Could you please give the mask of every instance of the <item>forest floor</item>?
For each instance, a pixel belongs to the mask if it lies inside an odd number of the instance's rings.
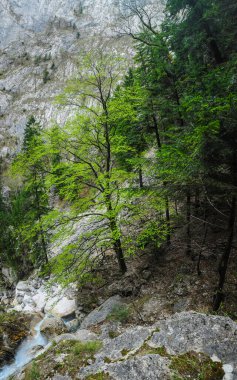
[[[112,255],[106,258],[103,264],[94,273],[94,282],[84,286],[79,290],[78,303],[83,306],[84,312],[89,312],[111,296],[118,294],[126,298],[130,310],[129,323],[135,324],[142,323],[148,324],[177,312],[192,310],[209,314],[214,314],[212,307],[216,288],[218,283],[218,265],[225,243],[224,235],[219,231],[210,233],[203,246],[200,241],[201,233],[197,228],[192,243],[192,256],[187,256],[185,248],[185,230],[178,229],[172,239],[171,245],[155,254],[149,248],[137,255],[127,259],[128,272],[122,277],[117,268],[117,264]],[[237,321],[237,259],[233,248],[225,285],[225,298],[217,314],[226,315]],[[200,252],[201,254],[200,271],[199,275],[197,269]]]

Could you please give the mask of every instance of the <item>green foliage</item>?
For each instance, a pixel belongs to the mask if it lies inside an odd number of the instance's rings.
[[[201,353],[190,352],[185,354],[177,356],[173,356],[170,368],[174,371],[173,380],[184,380],[192,378],[199,380],[219,380],[223,379],[224,371],[221,363],[217,362],[213,362],[209,357]]]
[[[22,151],[18,154],[13,163],[11,170],[14,176],[21,179],[22,183],[12,197],[11,202],[10,221],[11,219],[11,232],[15,242],[14,245],[15,255],[24,258],[25,263],[23,267],[31,269],[31,264],[39,266],[48,261],[47,254],[47,249],[48,237],[46,232],[43,227],[42,218],[49,211],[48,202],[48,195],[45,184],[45,171],[46,163],[44,158],[41,153],[41,149],[43,145],[42,131],[40,125],[36,121],[34,117],[30,117],[25,130]]]
[[[50,79],[50,74],[48,70],[46,69],[44,69],[43,74],[43,83],[46,84]]]
[[[26,380],[40,380],[41,377],[40,374],[39,368],[36,362],[33,362],[29,369],[26,370],[25,379]]]
[[[78,342],[73,346],[73,350],[74,354],[79,355],[84,353],[85,354],[94,354],[102,348],[102,342],[100,341],[90,341],[86,342]]]
[[[23,183],[12,196],[10,208],[0,196],[0,216],[4,222],[1,231],[2,260],[21,258],[36,266],[47,263],[48,231],[53,231],[52,241],[59,245],[59,254],[51,259],[44,271],[50,270],[65,283],[78,280],[82,283],[92,280],[91,270],[100,264],[105,255],[114,251],[121,271],[126,272],[125,258],[145,249],[157,250],[165,241],[169,242],[175,223],[186,220],[189,245],[193,198],[198,193],[204,208],[209,204],[224,208],[224,214],[228,213],[231,197],[236,197],[237,175],[236,143],[237,139],[236,124],[237,119],[236,42],[237,30],[235,21],[236,5],[230,5],[228,0],[211,2],[184,0],[168,0],[166,6],[166,16],[158,30],[146,10],[139,7],[141,26],[138,33],[134,35],[136,54],[131,68],[127,68],[125,60],[110,50],[110,45],[92,46],[91,51],[81,52],[78,64],[78,74],[68,82],[63,93],[55,101],[62,107],[72,105],[79,110],[61,126],[55,125],[44,132],[32,116],[26,126],[22,150],[16,158],[12,168]],[[49,195],[58,199],[52,211],[49,207]],[[51,78],[46,67],[42,75],[44,84]],[[47,61],[52,57],[47,56],[35,58],[36,65],[42,60]],[[56,69],[52,63],[51,70]]]
[[[131,311],[128,306],[124,305],[116,305],[111,312],[108,317],[109,320],[111,320],[123,323],[127,323],[130,317],[131,313]]]

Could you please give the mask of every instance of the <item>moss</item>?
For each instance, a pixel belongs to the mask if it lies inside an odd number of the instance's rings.
[[[62,341],[56,345],[52,345],[49,350],[44,353],[35,360],[39,373],[37,380],[44,380],[52,377],[55,372],[61,375],[70,375],[73,379],[81,368],[87,365],[89,360],[94,362],[94,354],[99,351],[102,346],[102,341],[90,341],[86,342],[70,341]],[[25,380],[32,380],[29,375],[31,369],[29,365],[25,373]]]
[[[109,337],[112,339],[113,339],[119,336],[121,334],[117,333],[119,332],[113,331],[112,330],[108,332]]]
[[[102,342],[100,341],[89,341],[87,342],[76,342],[73,349],[74,354],[78,355],[81,354],[93,354],[100,350],[102,347]]]
[[[142,355],[156,354],[164,357],[168,357],[169,359],[170,355],[167,352],[164,346],[155,348],[151,347],[146,343],[143,344],[143,345],[136,354],[137,355],[144,356]]]
[[[221,363],[217,363],[212,361],[207,355],[200,353],[191,352],[177,356],[172,356],[170,368],[174,371],[173,376],[173,380],[186,380],[190,379],[201,380],[219,380],[223,379],[224,373]]]
[[[35,361],[28,367],[30,368],[27,368],[24,379],[27,380],[38,380],[40,379],[40,375],[39,368],[36,362]]]
[[[122,356],[127,356],[130,351],[126,349],[123,349],[121,352]]]
[[[110,364],[112,361],[110,358],[106,357],[105,356],[104,361],[106,364]]]

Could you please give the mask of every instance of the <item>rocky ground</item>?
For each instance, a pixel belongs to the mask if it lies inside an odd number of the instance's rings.
[[[87,329],[81,328],[72,334],[64,334],[53,339],[49,347],[38,355],[34,361],[24,369],[22,373],[15,376],[14,379],[38,379],[69,380],[73,379],[128,380],[138,379],[143,380],[147,379],[152,380],[185,380],[189,379],[198,380],[232,380],[237,379],[237,345],[236,341],[237,329],[237,324],[227,317],[213,316],[191,312],[176,313],[173,317],[159,321],[150,326],[124,326],[119,314],[125,305],[117,297],[109,300],[84,320]],[[114,301],[116,305],[116,313],[114,308]],[[104,320],[102,321],[102,312]]]
[[[236,315],[235,288],[235,257],[231,260],[226,287],[227,295],[220,312],[223,316],[212,315],[212,301],[217,279],[217,265],[220,252],[211,248],[202,256],[201,267],[201,275],[197,273],[197,259],[188,257],[179,247],[179,238],[182,242],[184,237],[176,235],[171,248],[167,251],[154,254],[150,251],[128,260],[128,273],[122,277],[117,270],[116,263],[112,257],[108,257],[102,266],[95,271],[93,281],[79,289],[73,285],[67,289],[63,289],[51,280],[39,278],[36,273],[27,280],[17,283],[13,301],[8,298],[8,303],[17,310],[25,314],[39,313],[47,315],[41,327],[42,333],[46,335],[50,342],[43,351],[38,348],[38,357],[15,379],[52,379],[56,380],[83,379],[109,379],[128,380],[137,379],[216,380],[220,379],[231,380],[237,379],[236,365],[237,351],[236,337],[237,333]]]

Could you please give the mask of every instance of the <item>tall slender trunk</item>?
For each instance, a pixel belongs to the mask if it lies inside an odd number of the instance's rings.
[[[119,229],[117,225],[116,219],[113,215],[113,208],[111,198],[110,189],[111,155],[111,148],[110,139],[109,126],[107,120],[105,123],[105,133],[107,153],[106,162],[106,172],[107,182],[105,194],[107,209],[109,216],[109,220],[110,228],[113,240],[113,246],[116,256],[120,270],[124,274],[127,270],[121,242]],[[103,103],[103,106],[106,117],[108,116],[108,113],[106,103]]]
[[[153,123],[155,131],[157,145],[160,150],[161,147],[161,142],[159,130],[158,125],[157,119],[155,113],[153,113],[152,116]]]
[[[167,233],[166,239],[167,243],[167,245],[170,245],[171,243],[170,224],[170,215],[169,204],[169,200],[168,196],[166,196],[165,201],[165,213],[166,217]],[[156,136],[156,140],[158,149],[161,149],[162,146],[160,137],[158,125],[156,116],[154,112],[153,105],[153,104],[151,101],[153,113],[152,116],[155,132]],[[166,189],[166,183],[164,182],[163,184]]]
[[[208,224],[206,222],[206,211],[204,217],[204,222],[203,226],[204,228],[204,232],[202,244],[199,254],[198,259],[197,266],[197,270],[198,276],[201,276],[202,273],[200,267],[201,263],[202,253],[204,249],[204,245],[206,241],[208,229]]]
[[[219,273],[219,282],[216,294],[215,295],[213,305],[213,310],[216,311],[218,310],[220,306],[224,296],[224,292],[223,291],[226,278],[226,275],[230,256],[232,248],[232,244],[234,235],[235,224],[236,218],[236,198],[234,195],[232,198],[232,202],[230,215],[229,220],[229,233],[225,249],[220,262],[218,271]]]
[[[143,174],[141,165],[140,164],[139,171],[139,184],[140,188],[143,188],[144,187],[143,180]]]
[[[187,255],[191,255],[192,248],[191,243],[192,243],[191,240],[191,197],[190,190],[187,191],[186,210],[186,226],[187,224],[186,231],[186,253]]]
[[[118,263],[120,270],[123,274],[127,271],[127,268],[124,256],[121,242],[119,229],[117,225],[116,219],[115,217],[111,215],[112,211],[113,211],[111,202],[110,197],[107,196],[107,202],[108,200],[107,206],[107,210],[109,214],[109,223],[112,236],[113,240],[113,248],[115,252]]]
[[[123,253],[123,251],[120,238],[119,238],[115,240],[113,245],[114,249],[116,255],[120,270],[123,274],[126,273],[127,269],[126,263],[125,260]]]
[[[166,219],[167,231],[166,242],[167,240],[167,245],[170,245],[171,243],[170,225],[170,216],[169,203],[169,199],[167,195],[166,197],[166,201],[165,199],[166,207]]]

